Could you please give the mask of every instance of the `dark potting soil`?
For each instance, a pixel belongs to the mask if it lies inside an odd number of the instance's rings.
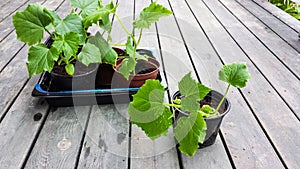
[[[73,63],[75,68],[75,72],[74,75],[79,75],[84,74],[91,71],[95,68],[95,65],[93,64],[89,65],[88,67],[83,64],[79,62],[75,62],[77,63]],[[68,75],[65,69],[65,64],[58,65],[57,63],[56,63],[52,71],[58,74],[65,76],[71,76],[69,75]]]
[[[152,72],[156,70],[157,69],[154,65],[150,64],[147,64],[147,62],[138,62],[135,69],[136,74],[144,74]]]

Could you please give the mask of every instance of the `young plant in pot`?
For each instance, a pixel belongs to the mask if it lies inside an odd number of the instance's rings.
[[[154,23],[158,21],[161,17],[170,15],[173,13],[165,7],[155,2],[151,2],[149,6],[144,8],[140,13],[139,18],[133,22],[132,30],[130,31],[127,29],[116,12],[114,14],[116,18],[122,27],[122,29],[126,32],[127,36],[127,42],[123,45],[126,46],[126,55],[122,59],[118,61],[116,66],[114,68],[117,73],[116,77],[121,78],[120,73],[124,76],[126,80],[125,84],[130,87],[139,87],[144,84],[146,79],[156,79],[158,73],[159,63],[154,58],[150,58],[146,55],[142,55],[137,52],[138,47],[141,41],[142,36],[143,32],[143,29],[147,29]],[[134,32],[139,32],[138,38],[134,37]]]
[[[230,106],[230,102],[226,97],[228,93],[230,86],[241,88],[245,87],[247,82],[250,78],[250,74],[245,63],[233,63],[228,65],[224,65],[219,72],[219,79],[227,83],[228,86],[224,95],[221,94],[192,79],[191,73],[186,74],[178,83],[179,91],[174,94],[172,103],[164,103],[164,87],[156,80],[148,80],[133,97],[133,101],[129,105],[128,110],[131,122],[141,128],[149,138],[154,139],[168,134],[168,130],[173,123],[173,114],[170,110],[171,107],[182,113],[176,115],[174,126],[174,135],[179,144],[179,150],[183,153],[193,157],[197,150],[203,143],[207,142],[206,146],[213,144],[214,141],[219,129],[223,117],[229,112]]]
[[[41,73],[45,71],[51,74],[52,82],[57,90],[61,90],[80,89],[89,89],[94,87],[95,77],[97,72],[98,64],[104,62],[112,65],[116,65],[117,54],[109,45],[99,32],[92,36],[87,32],[89,27],[94,23],[94,13],[101,13],[101,18],[98,18],[99,26],[105,31],[109,31],[110,27],[109,19],[109,15],[115,12],[116,8],[113,3],[103,6],[100,0],[81,0],[80,2],[76,0],[70,0],[72,7],[77,8],[76,12],[73,8],[70,13],[64,18],[60,18],[56,12],[43,7],[37,3],[31,4],[24,10],[13,15],[13,21],[16,31],[18,40],[24,42],[29,45],[27,67],[30,76]],[[47,45],[41,43],[45,33],[48,33],[50,37],[50,43]]]

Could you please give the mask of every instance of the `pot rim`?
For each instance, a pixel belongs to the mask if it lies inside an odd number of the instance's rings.
[[[89,67],[91,65],[95,65],[95,68],[90,70],[90,71],[87,72],[83,74],[75,75],[72,76],[68,75],[64,75],[57,73],[53,71],[50,72],[52,75],[63,78],[73,78],[82,77],[92,73],[93,72],[97,71],[99,66],[99,64],[95,63],[91,63],[90,65],[89,63]]]
[[[138,74],[132,75],[131,73],[129,77],[131,78],[136,77],[140,77],[149,75],[155,72],[158,72],[160,64],[159,63],[156,59],[151,58],[151,59],[152,60],[156,62],[156,63],[151,62],[153,61],[148,60],[150,59],[150,56],[147,61],[146,60],[142,60],[140,61],[144,61],[148,64],[150,64],[154,66],[155,68],[156,69],[152,71],[144,74]],[[113,66],[113,68],[116,72],[120,73],[118,70],[118,69],[120,66],[122,62],[121,62],[115,66]]]
[[[227,107],[225,111],[222,113],[216,116],[210,117],[204,117],[204,119],[215,119],[220,118],[226,115],[230,111],[231,107],[231,103],[227,97],[226,97],[223,104],[227,103]],[[178,108],[174,107],[175,109],[181,113],[186,116],[189,116],[189,113],[185,112]],[[175,97],[179,94],[181,93],[178,91],[176,91],[172,96],[171,100],[173,104],[173,102]],[[210,92],[213,92],[218,95],[222,97],[224,96],[219,92],[215,90],[211,90]]]

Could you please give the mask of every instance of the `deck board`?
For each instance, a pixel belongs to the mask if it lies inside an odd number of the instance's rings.
[[[80,169],[109,168],[161,168],[165,169],[182,168],[237,168],[300,168],[299,158],[300,140],[300,87],[300,49],[298,35],[300,28],[300,22],[289,16],[267,2],[260,0],[188,0],[181,1],[163,0],[156,1],[173,10],[174,15],[162,19],[156,24],[143,32],[141,47],[151,48],[161,64],[160,71],[165,74],[169,89],[166,93],[165,101],[168,102],[173,93],[178,90],[177,83],[185,74],[191,71],[193,77],[221,92],[225,91],[226,84],[218,80],[218,71],[223,64],[238,61],[246,62],[251,73],[252,77],[245,89],[237,90],[232,87],[228,96],[232,104],[232,109],[224,119],[220,133],[214,145],[197,151],[194,157],[189,157],[180,153],[176,147],[171,128],[167,137],[163,137],[153,141],[145,136],[144,132],[135,125],[130,125],[127,109],[127,104],[100,105],[51,109],[45,101],[30,96],[31,92],[39,77],[38,75],[28,79],[26,64],[28,46],[17,40],[11,17],[15,12],[25,9],[29,3],[36,2],[59,12],[61,16],[65,16],[71,8],[68,0],[22,0],[18,1],[2,0],[0,6],[0,91],[1,95],[0,102],[0,168],[16,169],[21,168],[76,168]],[[149,1],[119,1],[118,13],[120,17],[131,30],[132,21],[138,16],[138,11],[147,5]],[[119,23],[114,20],[112,32],[113,43],[124,43],[127,38]],[[90,30],[93,34],[98,29],[94,28]],[[110,0],[104,0],[105,5]]]

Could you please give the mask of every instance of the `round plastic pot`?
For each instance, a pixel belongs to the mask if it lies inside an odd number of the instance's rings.
[[[118,60],[117,62],[117,66],[113,67],[113,68],[115,71],[114,79],[113,81],[114,85],[116,84],[122,87],[126,87],[135,88],[141,87],[145,82],[146,80],[151,79],[156,79],[159,71],[159,63],[156,59],[152,58],[149,57],[148,60],[149,61],[139,60],[137,64],[142,64],[146,67],[148,68],[152,68],[156,69],[148,73],[144,73],[138,74],[139,70],[135,70],[137,74],[129,76],[129,80],[126,80],[123,76],[123,75],[118,72],[118,70],[121,66],[122,64],[122,60]]]
[[[222,121],[225,115],[230,111],[231,105],[228,99],[226,98],[219,110],[220,114],[217,116],[206,118],[204,118],[207,126],[206,135],[205,139],[203,143],[199,143],[199,148],[203,148],[211,145],[215,143]],[[221,100],[223,96],[223,95],[218,92],[214,90],[213,90],[208,94],[206,95],[204,99],[200,102],[199,106],[207,105],[207,104],[214,108],[216,108],[218,104]],[[185,116],[185,117],[189,116],[189,112],[184,112],[180,109],[174,108],[175,114],[175,123],[180,117]],[[173,101],[174,100],[180,96],[182,95],[180,94],[178,90],[172,97]]]
[[[71,76],[69,75],[63,75],[52,71],[50,74],[52,79],[51,84],[52,87],[58,91],[77,90],[83,90],[94,89],[95,87],[95,80],[99,64],[91,64],[88,66],[92,68],[89,71],[79,74]],[[75,68],[76,70],[76,65]]]

